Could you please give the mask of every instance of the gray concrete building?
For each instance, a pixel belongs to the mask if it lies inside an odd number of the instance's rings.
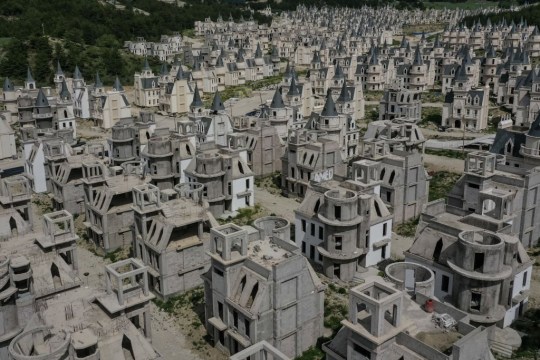
[[[122,167],[108,168],[97,162],[82,164],[85,211],[85,225],[87,232],[88,239],[104,252],[109,252],[123,246],[128,246],[132,244],[132,232],[131,227],[134,221],[132,205],[132,189],[149,181],[143,174],[140,163],[124,163]]]
[[[152,135],[156,127],[155,118],[153,113],[141,112],[138,119],[128,118],[120,120],[114,124],[111,129],[111,137],[107,139],[108,143],[108,149],[110,165],[114,166],[118,166],[125,162],[139,160],[141,156],[141,152],[147,144]]]
[[[245,136],[245,140],[247,155],[247,163],[253,172],[255,177],[264,177],[274,174],[282,169],[281,159],[284,151],[284,145],[275,127],[268,121],[262,118],[257,119],[246,117],[233,118],[233,123],[234,131]]]
[[[387,206],[394,217],[392,224],[396,225],[418,217],[422,210],[423,205],[428,202],[429,177],[423,163],[423,152],[425,139],[417,125],[413,123],[394,119],[390,121],[377,121],[370,123],[364,137],[360,142],[359,151],[359,158],[380,163],[379,180],[381,180],[380,191],[380,197]]]
[[[301,252],[313,262],[322,266],[322,272],[329,278],[349,282],[357,276],[357,272],[364,272],[366,267],[374,265],[390,257],[391,249],[392,215],[379,196],[380,182],[378,173],[380,168],[380,163],[364,160],[353,163],[353,179],[341,182],[334,180],[319,182],[312,181],[303,201],[295,213],[296,218],[295,229],[295,241]]]
[[[474,214],[467,214],[460,210],[444,203],[443,199],[428,204],[421,218],[414,243],[405,254],[406,261],[423,265],[429,268],[436,274],[435,287],[435,296],[442,301],[446,301],[468,314],[473,324],[480,325],[505,327],[509,325],[526,310],[532,271],[532,262],[517,237],[509,235],[506,231],[500,232],[489,222],[488,217]]]
[[[31,202],[32,190],[31,185],[28,179],[21,175],[11,176],[0,180],[0,239],[6,239],[25,234],[33,230],[33,213],[31,207]]]
[[[302,197],[306,194],[310,180],[329,180],[336,176],[345,176],[347,171],[346,164],[343,159],[340,146],[337,142],[324,136],[324,133],[321,137],[317,131],[310,131],[306,129],[289,130],[289,136],[282,160],[281,185],[284,196],[295,196]]]
[[[211,259],[211,269],[204,275],[206,304],[205,313],[205,325],[216,346],[231,354],[235,354],[263,340],[269,343],[287,356],[296,357],[313,345],[322,334],[324,291],[325,287],[318,278],[307,260],[290,240],[290,236],[286,230],[288,222],[283,219],[272,220],[259,224],[259,230],[249,227],[242,228],[233,224],[228,224],[212,228],[209,255]]]
[[[78,149],[79,151],[70,154],[68,150],[59,139],[44,142],[44,153],[46,170],[48,181],[48,191],[52,196],[52,205],[55,210],[65,210],[75,216],[84,213],[85,206],[84,201],[83,178],[82,167],[84,162],[97,162],[105,164],[105,148],[103,144],[98,142],[89,144],[83,149]]]
[[[208,203],[203,203],[202,192],[202,184],[191,183],[176,186],[174,190],[170,189],[161,191],[154,185],[148,184],[137,186],[133,189],[134,231],[134,239],[133,246],[135,256],[140,259],[149,267],[149,287],[156,294],[165,299],[171,296],[183,293],[203,283],[201,275],[208,270],[210,260],[206,253],[209,248],[209,227],[218,224],[208,210]]]
[[[464,173],[448,195],[448,205],[456,208],[470,216],[482,216],[484,220],[490,222],[493,231],[502,231],[517,236],[525,248],[535,247],[540,239],[540,230],[537,225],[540,220],[540,215],[537,209],[540,201],[540,174],[538,170],[540,159],[538,150],[540,142],[540,118],[536,119],[530,129],[514,126],[510,126],[499,129],[490,152],[474,152],[469,154],[465,163]]]
[[[394,288],[387,283],[375,281],[351,289],[349,293],[349,317],[342,321],[343,326],[332,340],[322,345],[327,360],[344,360],[348,359],[371,360],[404,359],[427,360],[468,360],[473,359],[490,360],[494,359],[489,346],[490,329],[482,327],[476,328],[470,325],[466,314],[437,301],[433,302],[435,312],[449,316],[457,323],[454,327],[444,328],[432,320],[432,315],[422,309],[423,302],[430,298],[420,293],[414,300],[401,291]],[[444,340],[435,340],[444,334]]]
[[[385,89],[384,93],[379,106],[379,120],[390,120],[399,119],[414,123],[417,123],[421,121],[421,93],[415,91],[407,90],[395,84],[393,84]]]
[[[196,149],[193,138],[184,136],[171,132],[166,128],[161,129],[156,129],[153,136],[149,139],[147,145],[142,152],[141,155],[145,161],[145,165],[147,172],[151,179],[151,183],[162,189],[173,189],[175,185],[186,182],[186,180],[184,172],[192,161],[194,161],[196,154]]]
[[[247,155],[242,137],[230,136],[230,146],[216,149],[214,144],[208,144],[209,148],[200,150],[184,171],[186,178],[186,183],[199,183],[203,185],[203,200],[209,203],[209,210],[216,218],[225,214],[234,215],[239,209],[255,205],[254,193],[254,175],[247,162]]]

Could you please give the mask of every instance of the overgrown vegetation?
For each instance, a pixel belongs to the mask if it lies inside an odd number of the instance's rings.
[[[378,106],[366,106],[365,111],[365,118],[364,116],[365,121],[369,123],[370,122],[379,120],[379,113]]]
[[[239,226],[248,225],[252,225],[254,220],[263,216],[265,216],[265,211],[263,207],[259,204],[255,204],[255,207],[250,207],[242,208],[237,211],[237,215],[233,217],[229,216],[228,218],[224,219],[217,220],[222,224],[224,224],[232,222]]]
[[[444,171],[439,171],[431,174],[432,177],[430,181],[429,188],[429,201],[439,200],[437,199],[445,198],[450,191],[461,176],[460,174]]]
[[[382,98],[384,94],[384,92],[382,91],[377,91],[369,90],[364,92],[364,97],[366,101],[380,101]]]
[[[441,125],[442,121],[442,110],[441,108],[433,107],[423,107],[422,110],[421,120],[419,124],[421,126],[427,126],[432,124],[436,126],[437,127]]]
[[[49,213],[53,211],[52,200],[50,197],[44,194],[34,194],[33,199],[32,197],[32,202],[37,206],[39,214],[41,215]]]
[[[131,246],[127,246],[125,247],[121,247],[111,252],[107,253],[103,256],[105,258],[104,259],[108,260],[112,263],[123,260],[128,259],[131,255]]]
[[[540,349],[540,308],[533,308],[526,311],[522,317],[517,320],[512,324],[512,328],[526,334],[522,339],[522,345],[516,353],[514,358],[535,359]]]
[[[225,88],[226,89],[219,93],[223,101],[233,98],[240,98],[249,97],[253,95],[253,91],[255,91],[269,87],[278,84],[282,79],[282,75],[275,75],[277,76],[268,77],[260,80],[254,81],[249,81],[243,85],[229,86]],[[206,94],[203,99],[205,106],[209,107],[213,100],[213,94]]]
[[[260,177],[255,179],[255,185],[260,188],[264,189],[270,193],[278,196],[281,192],[281,172],[277,171],[270,175],[264,177]]]
[[[416,236],[415,235],[417,226],[419,222],[419,218],[416,218],[400,224],[396,226],[395,233],[401,236],[410,237]]]
[[[462,160],[466,159],[467,155],[467,153],[459,150],[445,149],[426,149],[425,152],[426,154],[440,156],[457,159],[462,159]]]

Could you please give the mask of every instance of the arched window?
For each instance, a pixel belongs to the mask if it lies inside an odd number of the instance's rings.
[[[438,262],[441,254],[443,243],[442,239],[439,239],[436,244],[433,254],[433,260],[437,262]]]
[[[389,184],[392,184],[394,180],[395,176],[395,171],[393,170],[389,178]]]
[[[380,173],[380,180],[383,180],[384,178],[386,169],[384,167]]]
[[[314,212],[317,213],[318,213],[320,206],[320,200],[319,198],[315,204],[314,208]]]

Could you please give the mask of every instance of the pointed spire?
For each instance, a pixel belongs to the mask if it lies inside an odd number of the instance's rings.
[[[417,46],[415,50],[413,65],[418,66],[420,66],[424,64],[420,49],[420,45],[418,43]]]
[[[3,87],[3,91],[5,92],[10,91],[14,91],[14,86],[12,82],[10,81],[8,77],[6,77],[4,81]]]
[[[166,62],[165,62],[161,64],[160,74],[161,76],[165,76],[169,74],[168,66]]]
[[[120,81],[118,76],[116,76],[115,82],[113,88],[115,91],[119,91],[120,92],[124,91],[124,89]]]
[[[275,92],[271,103],[270,106],[271,109],[284,108],[285,106],[282,99],[281,90],[279,87],[276,87],[276,91]]]
[[[27,68],[27,73],[26,82],[29,83],[35,82],[35,80],[33,78],[30,67]]]
[[[183,70],[182,65],[179,65],[178,68],[176,76],[176,80],[181,80],[185,79],[185,74]]]
[[[95,78],[94,81],[94,87],[97,88],[102,88],[103,86],[103,84],[100,78],[99,73],[100,72],[96,72]]]
[[[342,103],[351,101],[352,99],[351,95],[348,88],[347,87],[345,82],[344,82],[339,96],[337,100],[338,103]]]
[[[68,89],[65,79],[63,79],[61,87],[61,90],[59,94],[61,100],[71,100],[71,95]]]
[[[332,97],[331,90],[329,89],[327,93],[326,101],[320,116],[329,117],[334,117],[338,116],[338,115],[334,101]]]
[[[289,96],[301,95],[300,94],[299,90],[296,84],[295,78],[293,75],[290,85],[289,90],[287,94]]]
[[[74,71],[73,77],[75,80],[79,80],[83,79],[82,75],[78,66],[77,64]]]
[[[150,65],[149,65],[147,57],[146,56],[144,62],[143,67],[143,71],[151,70]]]
[[[441,43],[439,39],[439,34],[436,34],[435,40],[434,43],[434,48],[439,48],[441,47]]]
[[[218,91],[216,90],[213,101],[211,106],[211,110],[214,112],[221,111],[225,110],[221,97]]]
[[[344,74],[342,69],[339,63],[338,63],[335,70],[334,79],[339,79],[344,78]]]
[[[57,66],[56,75],[60,76],[64,75],[64,74],[59,61],[57,61]]]
[[[225,66],[224,63],[222,55],[220,54],[217,59],[216,62],[216,67],[223,67]]]
[[[190,106],[192,109],[195,108],[202,108],[204,105],[200,96],[199,90],[197,85],[196,83],[194,91],[194,95],[193,100]]]
[[[263,56],[263,54],[259,43],[257,43],[257,47],[255,53],[255,58],[262,58]]]
[[[40,88],[36,99],[35,106],[38,107],[45,107],[49,106],[49,103],[47,98],[42,89]]]

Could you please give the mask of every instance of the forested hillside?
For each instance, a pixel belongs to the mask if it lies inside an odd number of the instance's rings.
[[[509,24],[512,20],[516,23],[520,22],[522,19],[527,21],[528,25],[536,25],[540,27],[540,5],[534,5],[536,6],[528,7],[516,12],[503,12],[498,14],[482,15],[472,17],[468,17],[463,20],[467,25],[471,25],[475,22],[480,20],[484,25],[489,17],[492,23],[496,23],[500,21],[505,18]]]

